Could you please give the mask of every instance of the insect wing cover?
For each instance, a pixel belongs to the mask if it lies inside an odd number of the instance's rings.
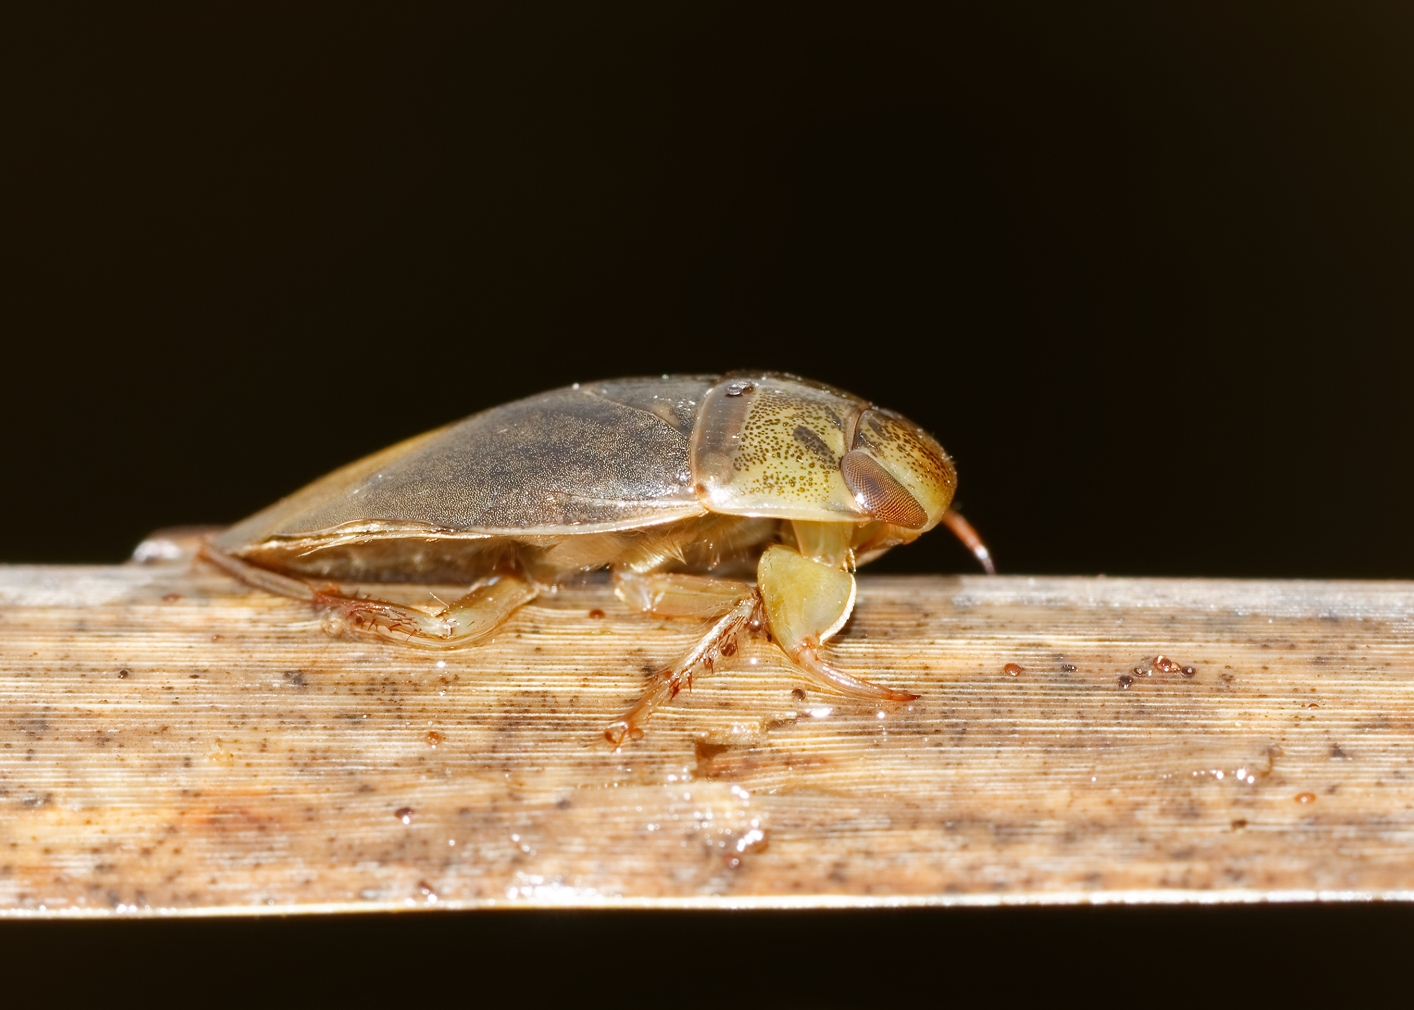
[[[357,530],[364,536],[450,534],[493,535],[595,532],[639,527],[704,512],[692,489],[687,429],[692,415],[712,380],[695,376],[624,380],[562,388],[496,407],[402,443],[340,469],[231,528],[216,543],[231,551],[269,538],[337,535]]]

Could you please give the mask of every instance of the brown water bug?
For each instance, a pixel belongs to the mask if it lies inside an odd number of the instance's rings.
[[[825,662],[820,649],[846,622],[855,603],[855,568],[943,522],[992,570],[986,548],[962,517],[949,509],[957,481],[953,463],[935,440],[912,422],[846,392],[792,375],[752,372],[715,376],[663,376],[577,384],[502,405],[391,447],[336,471],[212,538],[201,550],[204,557],[252,586],[309,602],[326,614],[326,628],[434,649],[471,645],[492,636],[516,609],[563,581],[607,567],[619,598],[647,614],[713,621],[711,628],[683,658],[653,676],[643,697],[605,731],[614,744],[635,736],[654,708],[677,694],[693,674],[736,652],[740,635],[766,630],[785,655],[815,683],[861,698],[902,702],[916,696],[859,679]],[[463,584],[470,590],[437,611],[354,595],[347,587],[356,583]]]

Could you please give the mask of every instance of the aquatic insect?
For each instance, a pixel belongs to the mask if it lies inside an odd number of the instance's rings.
[[[694,674],[735,653],[742,634],[764,630],[797,667],[818,684],[863,698],[908,702],[916,696],[859,679],[826,663],[820,647],[845,624],[855,604],[854,568],[944,522],[993,570],[985,546],[950,504],[956,485],[955,467],[940,445],[914,423],[839,389],[786,374],[753,372],[714,376],[664,376],[577,384],[500,406],[419,436],[340,469],[219,534],[202,548],[202,556],[253,586],[311,603],[325,614],[326,627],[434,649],[474,644],[492,635],[515,610],[551,587],[590,571],[609,568],[619,598],[654,616],[711,619],[712,627],[684,657],[652,677],[644,695],[605,734],[616,745],[637,735],[652,709],[676,695]],[[437,611],[352,594],[343,583],[468,584],[469,592]]]

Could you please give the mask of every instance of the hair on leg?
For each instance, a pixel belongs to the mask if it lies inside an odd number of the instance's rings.
[[[735,655],[742,633],[762,625],[760,598],[754,590],[738,600],[679,661],[652,676],[643,694],[633,706],[605,729],[605,737],[617,749],[628,739],[639,739],[642,735],[642,728],[655,709],[675,697],[685,686],[690,688],[693,671],[699,668],[711,670],[720,659]]]
[[[515,574],[503,574],[476,587],[437,613],[383,600],[348,596],[333,586],[316,588],[305,581],[263,569],[206,545],[198,555],[250,586],[311,604],[325,616],[325,629],[335,634],[346,633],[360,634],[423,648],[451,648],[472,644],[489,636],[517,609],[535,598],[539,591],[535,585]]]

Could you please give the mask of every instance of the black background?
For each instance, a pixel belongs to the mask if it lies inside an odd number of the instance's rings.
[[[936,433],[959,461],[961,503],[1007,572],[1410,578],[1410,331],[1414,317],[1414,20],[1407,4],[1086,4],[893,7],[485,8],[455,16],[361,15],[344,7],[55,17],[6,28],[3,228],[0,561],[119,561],[156,526],[236,520],[347,460],[490,405],[568,382],[620,375],[765,366],[822,378],[906,413]],[[959,955],[1016,985],[1011,965],[1046,965],[1053,984],[1078,971],[1139,972],[1162,949],[1166,973],[1213,978],[1239,964],[1205,952],[1202,937],[1300,936],[1350,956],[1410,930],[1402,911],[924,913],[819,917],[476,917],[230,926],[0,928],[32,946],[93,953],[156,936],[186,964],[214,943],[240,960],[272,942],[332,951],[425,938],[443,961],[406,966],[412,999],[444,970],[481,972],[476,950],[523,974],[542,958],[606,959],[597,994],[643,1001],[646,965],[669,985],[679,963],[764,965],[774,942],[795,985],[773,1002],[828,1003],[846,990],[802,981],[850,966],[885,989],[934,955],[940,995]],[[893,571],[970,570],[970,558],[940,533],[878,562]]]

